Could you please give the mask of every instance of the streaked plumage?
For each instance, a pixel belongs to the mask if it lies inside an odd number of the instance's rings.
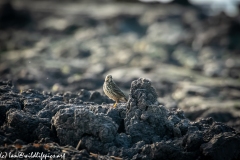
[[[127,97],[126,96],[121,90],[115,83],[113,80],[111,75],[107,75],[105,79],[105,81],[103,85],[103,90],[104,92],[108,97],[116,102],[113,107],[115,108],[118,102],[121,101],[125,101],[125,102],[127,101]]]

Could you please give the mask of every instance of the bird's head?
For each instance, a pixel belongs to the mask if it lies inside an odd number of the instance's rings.
[[[107,75],[105,79],[105,82],[111,82],[112,80],[112,76],[111,75]]]

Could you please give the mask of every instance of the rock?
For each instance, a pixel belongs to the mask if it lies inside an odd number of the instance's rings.
[[[188,159],[186,160],[195,159],[198,157],[192,153],[186,152],[181,149],[181,146],[177,145],[174,142],[170,143],[162,142],[158,142],[151,145],[145,145],[142,150],[143,157],[146,157],[146,159],[172,159],[170,160],[176,159],[181,160]]]
[[[17,139],[12,143],[16,145],[17,144],[22,145],[26,144],[22,141],[23,140]]]
[[[44,108],[44,107],[41,103],[40,99],[36,98],[32,99],[27,99],[23,101],[24,108],[22,109],[26,112],[28,112],[32,114],[37,114],[40,110]]]
[[[39,139],[39,140],[44,137],[50,137],[50,124],[47,119],[41,118],[39,118],[28,113],[24,112],[21,110],[14,109],[10,109],[6,114],[7,115],[6,119],[6,123],[2,126],[4,132],[5,131],[7,133],[11,132],[10,133],[7,137],[13,140],[16,139],[20,139],[24,141],[29,143],[34,141],[35,140]]]
[[[115,141],[117,142],[115,142],[117,147],[120,148],[121,147],[126,148],[130,148],[131,146],[131,136],[129,135],[124,134],[126,133],[121,133],[117,135]]]
[[[80,93],[78,95],[82,101],[87,101],[90,97],[91,93],[88,91],[84,89],[81,89]]]
[[[70,107],[72,105],[68,104],[70,105],[65,105],[65,103],[61,101],[54,101],[54,100],[50,98],[51,99],[48,99],[42,102],[44,105],[45,103],[45,107],[37,113],[37,116],[41,118],[48,118],[49,120],[49,122],[56,113],[58,111],[61,109]]]
[[[201,144],[204,143],[203,137],[203,133],[196,128],[193,127],[192,128],[189,128],[189,130],[187,134],[185,136],[183,140],[183,146],[185,146],[186,151],[194,151],[198,150]],[[193,128],[194,128],[195,129],[191,129]]]
[[[83,137],[82,137],[80,141],[81,141],[81,148],[86,148],[87,150],[92,152],[95,153],[107,154],[108,150],[108,147],[106,151],[106,148],[104,147],[104,143],[99,140],[98,139],[97,137],[89,136],[85,136]]]
[[[101,114],[95,114],[87,108],[80,107],[80,108],[76,107],[73,107],[64,109],[58,111],[53,118],[53,124],[56,129],[57,135],[60,140],[60,144],[67,145],[65,144],[69,144],[75,146],[76,146],[78,142],[84,135],[84,134],[89,135],[91,135],[99,138],[101,142],[106,143],[112,142],[114,139],[118,129],[118,125],[114,122],[113,123],[112,119],[105,115],[100,113]]]
[[[171,115],[168,119],[168,112],[164,106],[159,106],[157,100],[157,95],[154,88],[151,86],[151,82],[148,80],[143,78],[139,78],[138,80],[133,81],[131,86],[130,93],[130,97],[128,101],[128,105],[127,112],[125,120],[125,125],[126,133],[131,135],[133,143],[143,140],[145,143],[150,144],[153,142],[159,141],[165,137],[177,137],[181,136],[181,132],[176,125],[181,122],[184,116]]]
[[[20,109],[22,108],[21,97],[16,93],[15,92],[12,87],[13,87],[11,82],[9,81],[1,81],[0,84],[0,102],[1,100],[0,107],[0,126],[2,125],[6,118],[6,112],[12,108]]]
[[[29,89],[27,90],[22,91],[21,95],[25,98],[30,99],[28,98],[33,98],[31,99],[37,98],[41,100],[44,100],[49,97],[48,96],[47,94],[45,95],[36,90],[32,89]]]
[[[203,155],[203,159],[223,160],[225,160],[240,159],[239,147],[240,145],[240,136],[235,134],[236,133],[228,132],[224,132],[226,133],[221,133],[214,135],[214,137],[207,143],[202,144],[200,148],[201,151]],[[225,154],[222,154],[223,153]]]

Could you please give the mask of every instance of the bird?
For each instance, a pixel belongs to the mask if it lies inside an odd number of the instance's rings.
[[[116,84],[113,80],[112,76],[111,75],[107,75],[105,79],[105,81],[103,85],[103,90],[106,95],[111,99],[115,101],[115,105],[114,103],[113,108],[115,108],[118,102],[121,101],[127,102],[127,97]]]

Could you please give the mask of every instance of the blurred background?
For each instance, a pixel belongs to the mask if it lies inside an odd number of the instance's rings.
[[[140,1],[132,0],[74,0],[70,1],[18,0],[1,0],[0,5],[0,80],[11,80],[18,91],[32,88],[40,91],[63,92],[71,92],[76,93],[83,89],[102,92],[102,85],[107,74],[112,74],[116,83],[128,94],[132,80],[142,77],[150,79],[159,96],[158,101],[170,108],[179,108],[185,111],[187,117],[193,121],[205,117],[212,117],[216,120],[230,125],[240,131],[240,6],[239,0],[214,0],[210,2],[206,0],[161,0],[157,1],[145,0]]]

